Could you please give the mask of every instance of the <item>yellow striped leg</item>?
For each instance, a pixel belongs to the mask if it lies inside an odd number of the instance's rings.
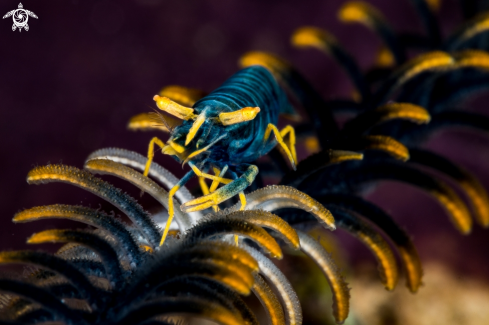
[[[164,142],[156,137],[153,137],[149,144],[148,152],[147,157],[148,159],[146,163],[145,168],[143,175],[146,176],[148,176],[151,164],[153,160],[154,154],[154,146],[155,144],[159,146],[162,150],[165,145]]]
[[[219,182],[224,184],[228,184],[232,182],[234,180],[224,178],[217,176],[212,175],[205,173],[204,173],[197,168],[192,162],[189,162],[189,165],[197,176],[200,177],[202,177],[208,179],[215,180]]]
[[[295,131],[293,127],[289,125],[287,126],[279,132],[276,126],[270,123],[267,128],[265,132],[264,141],[267,141],[270,136],[272,130],[278,142],[283,149],[289,160],[294,170],[296,169],[297,161],[295,146],[296,139],[295,138]],[[288,147],[284,141],[284,137],[289,133]]]
[[[245,189],[252,183],[256,176],[258,172],[258,168],[253,165],[249,165],[246,170],[239,178],[220,188],[214,192],[202,197],[189,201],[185,203],[181,206],[183,212],[188,213],[188,212],[199,211],[205,209],[229,199],[234,196],[240,193]],[[213,176],[214,179],[220,180],[221,178]]]
[[[163,234],[160,243],[161,247],[164,243],[169,231],[170,227],[172,221],[174,216],[174,212],[173,197],[178,190],[179,189],[187,183],[194,174],[194,173],[193,169],[186,174],[180,180],[170,191],[169,194],[168,211],[169,215]]]
[[[214,170],[215,175],[221,178],[223,178],[226,172],[227,172],[228,166],[226,165],[221,171],[217,168],[213,168]],[[213,181],[209,190],[210,193],[214,192],[217,188],[220,183],[218,180],[213,180]],[[215,212],[219,211],[219,207],[217,205],[213,205],[215,206],[212,206]]]

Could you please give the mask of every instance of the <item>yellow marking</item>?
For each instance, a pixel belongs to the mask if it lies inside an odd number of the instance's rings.
[[[387,152],[395,158],[406,162],[409,158],[409,150],[402,143],[391,137],[382,135],[370,135],[363,137],[369,142],[366,145],[366,149],[382,150]]]
[[[349,304],[350,296],[348,286],[338,267],[333,259],[327,251],[332,249],[330,240],[321,240],[324,235],[324,233],[317,231],[313,231],[308,234],[298,231],[297,234],[300,239],[300,248],[302,252],[313,259],[324,275],[329,284],[331,290],[333,303],[333,315],[337,324],[343,324],[349,313]],[[312,238],[319,238],[316,240]]]
[[[244,285],[248,288],[248,290],[252,287],[254,280],[253,276],[251,271],[242,265],[238,263],[229,263],[229,259],[225,258],[215,258],[213,259],[206,259],[204,263],[209,263],[221,267],[225,269],[236,276],[236,278],[241,280]],[[199,257],[193,261],[199,260]]]
[[[183,251],[182,254],[195,254],[202,258],[208,258],[224,260],[228,263],[237,264],[247,269],[251,272],[255,272],[259,271],[259,266],[255,259],[245,251],[240,248],[223,241],[204,240],[199,242],[199,244]]]
[[[231,125],[248,121],[253,120],[257,115],[260,111],[260,107],[246,107],[239,110],[233,112],[225,113],[221,113],[219,114],[219,118],[220,122],[224,125]]]
[[[210,147],[208,146],[207,146],[203,148],[193,152],[184,160],[183,165],[184,165],[190,161],[193,158],[206,151]]]
[[[206,195],[210,193],[209,189],[205,181],[205,178],[203,177],[198,177],[199,184],[201,188],[203,195]]]
[[[347,230],[367,246],[375,256],[379,264],[379,270],[382,282],[387,290],[392,290],[395,288],[398,278],[398,272],[396,260],[390,247],[380,234],[363,225],[363,226],[358,227]]]
[[[4,252],[0,252],[0,263],[8,263],[12,262],[21,261],[23,260],[22,251],[17,252],[13,251],[2,251]]]
[[[181,207],[184,213],[190,212],[199,211],[220,203],[240,193],[236,188],[230,187],[223,187],[216,191],[205,196],[194,199],[185,203]],[[190,165],[195,173],[199,176],[203,176],[212,179],[217,180],[222,183],[228,184],[234,181],[231,180],[202,173],[192,162]],[[257,172],[257,166],[250,166],[249,169],[253,172]],[[242,175],[248,175],[249,171]]]
[[[248,67],[254,65],[260,65],[266,68],[272,72],[276,74],[279,70],[286,70],[290,68],[290,64],[286,61],[274,55],[264,52],[252,51],[254,52],[249,52],[242,56],[239,61],[239,65],[243,68]]]
[[[157,130],[162,131],[168,133],[169,131],[164,125],[157,122],[153,113],[141,113],[131,118],[128,125],[128,129],[133,131],[137,131],[139,130],[143,131],[152,130]]]
[[[158,108],[168,113],[169,114],[179,118],[185,120],[196,118],[196,115],[193,113],[194,109],[187,107],[181,105],[173,101],[166,97],[162,97],[156,94],[153,98],[156,102]]]
[[[419,288],[422,284],[422,278],[423,272],[421,262],[419,258],[418,254],[414,246],[410,245],[405,245],[403,246],[398,246],[399,254],[404,266],[405,270],[407,286],[412,293],[416,293]]]
[[[205,92],[201,91],[202,90],[188,88],[176,85],[172,85],[164,88],[160,91],[159,95],[163,97],[167,97],[176,102],[182,105],[190,107],[194,105],[196,101],[200,99],[205,96]]]
[[[292,44],[296,47],[301,48],[310,47],[314,47],[325,52],[329,52],[331,47],[332,46],[336,45],[337,41],[331,34],[324,30],[318,28],[312,27],[303,27],[296,30],[293,34],[291,40]]]
[[[439,68],[448,68],[454,64],[455,62],[454,58],[449,54],[445,52],[438,51],[434,51],[418,56],[409,61],[399,68],[398,72],[400,75],[396,83],[397,86],[404,84],[408,80],[419,74],[427,71]]]
[[[174,155],[178,156],[179,153],[173,149],[171,145],[169,143],[162,148],[162,153],[166,155]]]
[[[290,245],[295,249],[300,249],[300,241],[297,233],[295,229],[291,227],[288,223],[281,218],[274,214],[270,212],[261,210],[253,210],[240,211],[236,211],[231,213],[226,216],[229,218],[235,218],[240,220],[245,221],[260,227],[265,228],[271,229],[276,232],[282,235],[281,237]]]
[[[35,207],[16,213],[12,221],[15,223],[21,223],[48,218],[68,218],[73,217],[77,218],[78,215],[85,216],[89,215],[93,215],[93,210],[84,207],[76,206],[65,205],[55,204],[57,205],[41,206]]]
[[[283,139],[288,135],[289,135],[288,139],[288,146],[290,149],[291,154],[293,158],[295,165],[297,165],[297,158],[295,146],[296,143],[295,130],[292,126],[288,125],[280,131],[280,134]]]
[[[340,163],[345,161],[354,160],[363,160],[363,154],[355,152],[350,151],[334,150],[330,150],[329,155],[329,163],[331,164]]]
[[[60,242],[67,241],[67,239],[62,237],[63,231],[61,230],[47,230],[32,235],[27,241],[27,243],[32,244],[40,244],[48,242]]]
[[[222,135],[205,147],[199,150],[193,152],[185,158],[182,165],[184,165],[190,161],[193,158],[199,155],[204,152],[205,152],[219,141],[223,139],[227,135]]]
[[[169,142],[168,140],[168,144],[178,153],[183,153],[185,151],[185,147],[180,145],[179,144],[175,142],[170,140]]]
[[[362,99],[361,94],[357,91],[359,90],[353,89],[351,92],[351,97],[352,101],[357,102],[355,103],[360,103]]]
[[[469,39],[472,38],[478,34],[485,32],[489,29],[489,13],[485,12],[477,16],[462,27],[463,31],[462,36],[459,37],[457,44],[460,44]]]
[[[213,276],[211,277],[221,282],[240,294],[246,296],[250,294],[250,288],[249,283],[245,283],[244,279],[240,278],[238,275],[228,269],[230,268],[225,265],[221,265],[220,268],[222,269],[219,273],[211,275]],[[211,263],[217,266],[216,263]],[[238,324],[243,324],[242,322]]]
[[[198,116],[195,120],[187,135],[185,143],[185,146],[187,146],[192,140],[193,139],[203,123],[205,122],[206,118],[205,112],[198,115]]]
[[[176,192],[180,187],[177,183],[170,191],[169,194],[168,211],[169,215],[159,246],[162,246],[168,234],[174,215],[173,197]]]
[[[140,248],[144,250],[143,251],[147,252],[148,253],[152,253],[154,252],[153,248],[147,245],[139,245]]]
[[[438,11],[441,5],[441,1],[443,0],[425,0],[427,4],[430,9],[431,10],[435,12]]]
[[[237,246],[239,246],[239,236],[238,235],[234,235],[234,239],[236,247]]]
[[[319,142],[316,136],[308,136],[304,141],[305,147],[308,152],[309,153],[311,154],[316,153],[320,151],[320,147]]]
[[[406,119],[419,124],[425,124],[430,122],[431,117],[428,111],[422,107],[414,104],[408,103],[390,103],[379,107],[374,110],[382,115],[378,121],[381,122],[393,119]]]
[[[149,145],[147,157],[148,158],[143,175],[146,176],[148,176],[151,164],[153,160],[154,154],[154,146],[155,144],[159,146],[162,150],[165,146],[164,142],[156,137],[155,137],[150,141]]]
[[[190,164],[190,166],[194,172],[198,177],[203,177],[208,179],[215,180],[219,182],[224,184],[228,184],[232,182],[232,180],[230,179],[223,178],[218,176],[214,176],[206,173],[204,173],[197,168],[194,164]]]
[[[247,203],[246,198],[244,192],[240,192],[239,194],[239,198],[241,203],[240,211],[245,210],[245,208]]]
[[[375,65],[378,67],[387,68],[391,67],[395,65],[395,59],[392,52],[386,47],[382,46],[378,51],[376,55]]]
[[[338,17],[340,21],[347,23],[355,22],[364,24],[371,28],[376,24],[376,21],[383,21],[385,20],[383,16],[376,8],[369,4],[364,2],[358,1],[353,1],[347,3],[341,7],[338,13]]]
[[[464,189],[467,195],[470,199],[471,204],[474,211],[476,221],[483,227],[487,228],[489,225],[489,197],[484,187],[480,183],[477,179],[470,174],[465,171],[465,178],[459,181],[460,186]]]
[[[452,222],[458,231],[463,234],[469,234],[472,228],[472,220],[469,212],[465,204],[462,200],[450,187],[445,184],[440,184],[441,190],[431,190],[430,192],[440,203],[447,211],[450,217]]]
[[[302,118],[300,115],[296,114],[280,113],[280,116],[285,119],[294,122],[302,122],[303,119]]]
[[[283,200],[286,202],[290,202],[290,207],[298,208],[313,214],[327,229],[334,230],[336,229],[334,218],[331,212],[320,203],[308,195],[290,186],[278,185],[272,185],[257,190],[250,194],[253,198],[251,202],[248,196],[248,205],[252,205],[254,207],[259,206],[269,200],[272,202],[279,200]]]
[[[472,67],[482,69],[489,69],[489,54],[483,51],[479,50],[466,50],[454,53],[453,55],[456,60],[456,67]]]
[[[254,293],[260,300],[267,311],[269,322],[269,324],[274,325],[286,324],[283,309],[281,304],[277,297],[273,291],[263,279],[259,274],[253,274],[255,281],[253,285],[252,289]]]
[[[210,194],[187,202],[182,206],[185,213],[199,211],[210,207],[218,204],[225,200],[225,194],[227,193],[224,193],[217,191],[215,192]]]
[[[228,167],[227,164],[223,169],[221,172],[218,168],[213,167],[213,168],[215,175],[221,177],[222,179],[227,171]],[[210,192],[211,193],[215,191],[220,183],[219,181],[215,180],[213,180],[211,184],[211,186],[209,190]],[[218,205],[215,205],[212,207],[215,212],[219,211],[219,209]]]
[[[204,177],[198,177],[200,186],[204,196],[209,194],[212,192],[207,185]],[[217,212],[219,211],[219,207],[216,205],[212,206],[212,207],[215,212]],[[218,184],[219,184],[219,182],[214,180],[212,184],[215,182]],[[215,173],[218,174],[219,172]]]
[[[280,133],[276,126],[270,123],[269,123],[266,130],[264,137],[264,141],[267,141],[270,136],[272,130],[278,142],[285,152],[294,170],[296,169],[297,159],[295,149],[295,132],[292,126],[286,126]],[[289,144],[290,148],[285,144],[282,137],[286,135],[290,133],[289,138]]]
[[[180,234],[180,230],[178,229],[172,229],[174,230],[170,230],[168,233],[168,237],[169,236],[177,238]]]
[[[213,168],[215,175],[221,177],[221,178],[224,177],[225,173],[227,172],[228,166],[226,165],[221,172],[219,169],[214,167]],[[215,180],[213,180],[209,190],[210,192],[211,193],[215,191],[220,183],[219,181]]]

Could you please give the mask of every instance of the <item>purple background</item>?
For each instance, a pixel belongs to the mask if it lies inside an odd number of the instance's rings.
[[[130,117],[155,107],[152,97],[164,85],[177,84],[211,91],[237,69],[237,59],[245,52],[251,50],[271,51],[291,61],[327,99],[351,94],[351,84],[335,63],[317,51],[292,49],[289,40],[291,33],[300,26],[311,25],[327,29],[334,34],[355,57],[364,70],[371,66],[380,43],[377,37],[360,25],[341,25],[336,18],[336,12],[343,1],[285,1],[189,0],[167,1],[146,0],[128,1],[22,1],[24,8],[34,12],[40,19],[29,18],[30,31],[11,32],[12,18],[0,20],[0,197],[1,215],[0,245],[2,249],[22,249],[29,234],[39,230],[73,225],[66,222],[47,221],[20,225],[11,224],[12,215],[25,208],[56,203],[101,205],[110,212],[111,207],[89,193],[65,184],[29,185],[24,181],[28,171],[35,166],[61,162],[81,168],[87,154],[99,148],[113,146],[145,153],[151,133],[132,133],[125,129]],[[418,191],[404,185],[388,183],[381,186],[372,199],[388,210],[413,235],[423,260],[434,259],[442,261],[467,276],[485,277],[488,273],[488,233],[476,226],[471,236],[463,237],[455,231],[438,205]],[[435,138],[427,146],[453,159],[473,172],[489,188],[487,137],[464,131],[453,131]],[[397,31],[421,31],[420,24],[408,0],[393,1],[370,1],[384,13]],[[462,21],[456,1],[445,1],[438,15],[445,35]],[[341,234],[341,241],[352,262],[373,261],[357,241]],[[158,154],[156,160],[180,176],[184,173],[175,162]],[[18,7],[18,0],[0,2],[0,15]],[[139,191],[113,178],[107,179],[137,197]],[[148,209],[156,203],[146,195],[141,201]]]

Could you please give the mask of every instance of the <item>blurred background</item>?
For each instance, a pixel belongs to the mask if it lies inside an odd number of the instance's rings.
[[[152,97],[164,86],[175,84],[211,91],[237,70],[238,58],[247,51],[258,50],[273,52],[293,63],[326,99],[352,96],[352,86],[346,76],[332,60],[318,51],[293,49],[289,37],[296,28],[308,25],[326,29],[334,34],[365,70],[372,66],[380,46],[380,40],[363,26],[340,24],[336,16],[339,7],[347,1],[333,0],[294,1],[290,0],[177,0],[138,0],[124,1],[60,0],[40,1],[22,1],[24,8],[35,13],[39,19],[29,18],[29,31],[12,31],[12,18],[0,20],[0,246],[3,250],[27,248],[26,238],[36,231],[74,225],[55,221],[15,225],[10,221],[15,213],[25,208],[56,203],[89,205],[110,211],[114,208],[85,191],[64,184],[28,185],[25,180],[28,171],[39,164],[60,163],[81,167],[89,153],[102,147],[119,147],[145,154],[152,133],[133,133],[125,129],[129,118],[139,113],[151,111],[155,107]],[[334,252],[351,280],[354,312],[349,323],[376,324],[422,324],[426,323],[489,324],[489,233],[476,225],[471,236],[464,237],[453,228],[443,211],[434,201],[409,186],[384,182],[368,195],[376,203],[388,211],[413,237],[425,266],[425,287],[415,296],[409,294],[401,282],[394,293],[386,293],[375,276],[375,261],[360,243],[340,233],[334,236],[322,234],[327,242],[334,242]],[[489,190],[489,141],[483,135],[461,130],[437,135],[425,146],[468,168]],[[371,0],[398,32],[421,32],[421,24],[408,0]],[[327,322],[330,304],[322,289],[305,296],[308,302],[304,309],[307,323]],[[458,0],[444,0],[436,14],[445,36],[463,21]],[[184,172],[177,163],[162,155],[156,155],[155,160],[181,177]],[[467,105],[468,110],[485,112],[485,98],[476,98]],[[0,4],[0,15],[17,8],[18,1],[3,0]],[[113,178],[105,178],[138,198],[138,191]],[[140,200],[149,211],[157,204],[147,195]],[[313,269],[309,286],[317,286]],[[439,300],[440,306],[427,309]]]

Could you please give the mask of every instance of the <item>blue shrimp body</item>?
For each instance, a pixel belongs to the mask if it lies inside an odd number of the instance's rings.
[[[209,95],[196,102],[193,108],[196,114],[200,114],[204,112],[207,118],[192,142],[187,145],[186,149],[191,152],[209,145],[219,139],[209,150],[191,160],[198,165],[204,162],[221,168],[225,165],[236,166],[245,163],[250,163],[269,152],[276,145],[276,141],[264,141],[265,131],[269,123],[277,124],[279,113],[288,113],[293,112],[285,94],[268,70],[260,66],[252,66],[238,72],[232,76],[223,84]],[[260,113],[252,120],[230,125],[225,125],[215,122],[220,113],[237,111],[245,107],[260,107]],[[185,137],[192,125],[193,120],[185,120],[183,124],[175,128],[171,140],[184,147]]]
[[[204,196],[184,203],[181,207],[183,212],[191,212],[213,207],[217,212],[219,204],[239,194],[243,210],[246,204],[244,190],[253,183],[259,169],[250,163],[269,152],[278,142],[294,168],[297,161],[295,151],[295,132],[290,125],[279,131],[276,126],[279,113],[294,114],[285,93],[268,70],[260,66],[251,66],[236,73],[217,89],[207,96],[195,102],[192,108],[183,106],[165,97],[155,96],[155,100],[159,108],[176,117],[183,120],[182,124],[174,128],[167,144],[157,138],[153,138],[149,146],[147,162],[144,175],[147,176],[153,156],[155,144],[161,147],[164,154],[170,155],[179,162],[188,163],[192,169],[169,192],[169,217],[160,245],[164,243],[174,214],[173,205],[173,195],[194,175],[198,175]],[[208,188],[204,179],[212,179],[212,186]],[[206,174],[211,167],[215,169],[216,175]],[[273,131],[275,140],[269,138]],[[288,145],[284,141],[284,137],[288,137]],[[231,178],[225,178],[226,172]],[[226,184],[218,189],[219,184]]]

